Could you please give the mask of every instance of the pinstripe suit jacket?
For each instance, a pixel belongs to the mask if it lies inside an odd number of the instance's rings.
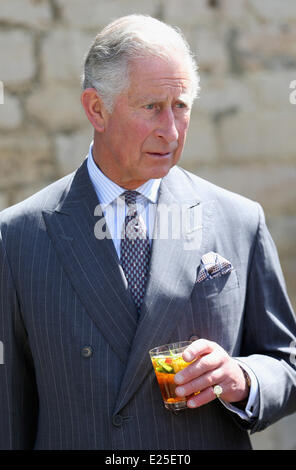
[[[94,212],[98,202],[84,162],[76,172],[60,180],[23,202],[2,212],[0,216],[1,237],[0,244],[0,338],[4,345],[4,364],[0,364],[0,447],[7,449],[249,449],[250,445],[247,427],[253,432],[263,429],[286,414],[294,412],[296,404],[296,368],[289,360],[289,345],[295,338],[295,318],[288,299],[276,251],[265,225],[262,210],[258,204],[219,188],[177,167],[173,168],[161,183],[159,203],[185,207],[189,218],[200,221],[196,227],[192,227],[179,239],[153,240],[150,273],[140,321],[136,321],[135,310],[112,241],[107,238],[100,240],[94,236],[95,224],[104,220]],[[247,425],[216,400],[196,410],[186,410],[175,415],[164,409],[148,353],[149,348],[172,341],[189,339],[193,335],[217,341],[232,355],[246,362],[258,377],[260,400],[259,418]],[[195,282],[202,255],[213,250],[231,261],[235,269],[229,274],[200,284]]]

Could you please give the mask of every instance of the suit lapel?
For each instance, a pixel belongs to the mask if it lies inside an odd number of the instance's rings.
[[[126,363],[128,359],[130,346],[136,330],[136,310],[128,291],[124,276],[112,241],[109,236],[102,239],[96,238],[95,233],[96,223],[103,227],[105,221],[87,171],[86,161],[77,171],[65,199],[57,207],[55,211],[44,210],[43,214],[48,232],[61,263],[82,303],[93,320],[122,361]]]
[[[190,295],[195,283],[197,270],[201,257],[211,242],[210,231],[212,216],[213,202],[204,203],[198,198],[189,193],[186,198],[176,190],[176,181],[171,177],[165,177],[161,183],[158,205],[159,210],[156,221],[155,230],[155,236],[165,212],[165,207],[169,207],[173,216],[169,222],[168,239],[157,238],[153,240],[149,277],[139,325],[132,345],[128,364],[114,412],[117,413],[133,395],[146,376],[152,369],[149,353],[150,348],[170,342],[172,334],[190,306]],[[180,221],[185,219],[189,222],[180,230]]]
[[[107,236],[102,239],[96,238],[95,233],[96,224],[103,228],[105,221],[96,195],[89,178],[85,161],[77,171],[71,184],[55,210],[44,210],[43,215],[48,232],[59,259],[85,309],[123,363],[127,365],[118,396],[114,412],[118,412],[130,399],[152,368],[148,351],[155,346],[169,342],[176,327],[189,308],[190,295],[194,285],[201,256],[211,245],[211,226],[213,207],[213,202],[203,202],[189,191],[184,195],[184,184],[178,189],[176,182],[176,176],[173,170],[161,183],[155,230],[155,237],[160,231],[160,237],[153,239],[149,277],[140,320],[137,326],[136,309],[128,290],[125,278],[111,238]],[[166,208],[173,208],[169,213],[175,215],[169,220],[167,237],[162,231]],[[184,214],[188,223],[186,230],[179,224]]]

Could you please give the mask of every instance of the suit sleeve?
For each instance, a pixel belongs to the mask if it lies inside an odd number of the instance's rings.
[[[0,401],[1,405],[0,420],[0,449],[33,449],[36,432],[38,406],[38,401],[32,357],[30,351],[28,338],[21,315],[17,294],[14,284],[1,232],[0,233],[0,337],[3,353],[3,357],[0,366]]]
[[[253,254],[250,267],[247,290],[244,330],[242,349],[242,355],[239,359],[247,364],[256,375],[259,387],[259,417],[252,423],[251,432],[260,431],[281,418],[296,411],[296,370],[295,363],[292,359],[295,352],[296,325],[295,316],[287,294],[285,283],[276,248],[267,228],[262,208],[259,205],[259,222]]]

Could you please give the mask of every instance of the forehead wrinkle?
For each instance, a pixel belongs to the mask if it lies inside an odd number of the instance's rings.
[[[142,95],[136,98],[131,94],[129,94],[128,97],[128,101],[137,106],[143,103],[159,103],[163,102],[164,103],[168,102],[172,99],[171,98],[168,94],[164,95]],[[177,97],[173,97],[174,100],[180,100],[186,103],[190,101],[190,94],[187,90],[187,92],[181,92]]]
[[[181,78],[177,77],[179,78],[161,77],[163,78],[153,79],[149,80],[149,84],[150,83],[152,87],[159,87],[163,88],[164,87],[176,88],[180,88],[183,90],[189,89],[190,81],[189,79]]]
[[[190,81],[190,78],[186,78],[185,76],[160,76],[162,77],[153,78],[150,80],[148,81],[150,82],[166,81],[172,81],[174,82],[179,81],[183,82],[186,81]]]
[[[151,91],[147,93],[142,93],[142,91],[138,92],[134,90],[130,90],[128,93],[128,100],[132,101],[136,104],[143,102],[165,102],[170,100],[170,94],[167,88],[171,89],[174,93],[175,89],[179,90],[178,95],[173,99],[180,99],[185,101],[189,99],[190,95],[190,89],[185,86],[181,84],[170,84],[164,83],[166,84],[159,84],[156,86],[152,86],[155,90],[151,89]],[[142,87],[139,88],[142,90]]]

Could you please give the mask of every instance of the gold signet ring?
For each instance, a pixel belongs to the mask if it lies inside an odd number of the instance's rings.
[[[223,390],[221,386],[220,385],[216,385],[213,387],[213,391],[217,398],[219,398],[223,392]]]

